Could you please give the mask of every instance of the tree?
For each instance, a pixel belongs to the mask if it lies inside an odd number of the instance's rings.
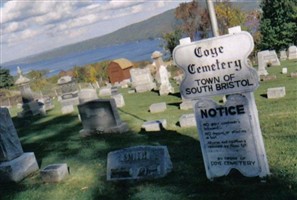
[[[7,88],[13,85],[14,84],[14,80],[12,76],[10,75],[10,71],[9,69],[5,69],[0,66],[0,88]]]
[[[272,49],[277,51],[288,48],[289,45],[294,44],[297,40],[297,0],[288,0],[284,1],[274,0],[263,0],[260,5],[262,10],[262,14],[260,20],[260,25],[261,39],[259,47],[261,50]]]
[[[217,18],[219,29],[220,34],[227,34],[228,32],[228,28],[240,25],[243,30],[247,29],[244,26],[246,19],[246,14],[239,8],[234,6],[229,0],[225,0],[225,1],[218,3],[216,3],[215,8]]]
[[[168,33],[167,33],[163,35],[163,38],[165,42],[164,47],[165,45],[165,49],[169,51],[171,56],[172,56],[173,49],[179,44],[179,40],[181,39],[182,35],[182,34],[181,30],[178,29],[172,32]]]
[[[177,7],[175,11],[175,15],[176,19],[181,20],[182,24],[181,22],[180,28],[182,31],[184,33],[193,40],[194,40],[207,37],[209,31],[210,23],[208,12],[204,7],[200,6],[198,2],[196,1],[191,1],[193,2],[186,3],[182,3]]]

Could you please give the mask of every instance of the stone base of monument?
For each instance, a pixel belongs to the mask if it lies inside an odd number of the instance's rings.
[[[183,114],[179,119],[179,123],[181,127],[195,127],[197,126],[196,123],[195,115],[193,113],[191,114]]]
[[[142,126],[140,127],[144,129],[146,130],[144,131],[159,131],[163,128],[164,130],[167,126],[167,122],[166,119],[159,119],[161,120],[157,120],[144,122]]]
[[[154,82],[151,83],[143,84],[135,86],[135,89],[137,93],[140,93],[150,91],[153,89],[156,89],[157,88],[156,83],[152,83]]]
[[[103,129],[97,128],[97,130],[87,130],[83,129],[79,131],[80,136],[84,137],[93,135],[98,134],[112,134],[114,133],[119,134],[124,133],[129,131],[129,127],[128,127],[127,123],[123,122],[119,125],[118,126],[114,126],[106,128],[101,128]]]
[[[0,182],[18,182],[25,178],[25,177],[38,170],[40,170],[39,169],[35,156],[33,152],[27,152],[29,153],[25,153],[18,157],[12,160],[0,163]]]
[[[43,182],[52,183],[59,182],[66,178],[69,174],[69,173],[68,169],[67,164],[63,163],[64,164],[55,164],[49,165],[42,170],[40,172],[41,177],[43,181]]]

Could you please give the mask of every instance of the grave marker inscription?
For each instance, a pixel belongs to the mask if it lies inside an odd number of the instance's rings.
[[[107,164],[107,180],[116,180],[147,179],[151,179],[160,178],[166,176],[172,169],[172,163],[166,146],[135,146],[108,153]]]

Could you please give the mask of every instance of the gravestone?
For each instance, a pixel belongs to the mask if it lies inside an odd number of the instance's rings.
[[[60,97],[61,111],[63,114],[67,114],[73,112],[74,110],[73,106],[77,105],[79,104],[78,91],[77,86],[74,79],[72,77],[68,76],[64,76],[60,78],[57,83],[59,87],[60,91]]]
[[[148,132],[153,131],[161,131],[162,129],[166,129],[167,125],[167,120],[165,119],[161,119],[159,120],[147,121],[142,124],[141,128],[142,128],[146,131]]]
[[[268,74],[267,70],[266,69],[267,65],[267,61],[265,60],[264,55],[270,54],[269,53],[269,51],[265,50],[267,51],[262,51],[257,53],[258,63],[258,76],[267,76]]]
[[[193,105],[192,100],[188,99],[186,99],[182,97],[182,102],[179,106],[181,110],[186,110],[193,109]]]
[[[61,181],[66,178],[69,174],[68,167],[66,163],[62,163],[64,164],[52,164],[45,167],[45,168],[40,171],[41,179],[42,177],[43,182],[50,183],[56,183]]]
[[[192,113],[190,114],[183,114],[179,119],[179,121],[180,127],[184,128],[185,126],[185,128],[190,127],[196,127],[197,124],[196,123],[195,115]]]
[[[39,99],[39,103],[40,102],[43,104],[45,111],[51,110],[55,107],[53,103],[51,98],[49,97],[44,97],[41,99]]]
[[[270,99],[274,99],[284,97],[286,94],[285,87],[276,87],[274,88],[268,88],[267,91],[267,98]]]
[[[132,84],[132,88],[135,88],[136,92],[139,93],[150,91],[155,88],[156,88],[156,84],[153,80],[153,78],[148,68],[140,69],[132,68],[134,69],[130,69],[131,79]]]
[[[231,169],[237,169],[245,176],[251,177],[254,176],[265,177],[270,174],[262,136],[261,133],[259,119],[254,97],[252,92],[259,86],[259,78],[256,70],[249,65],[247,61],[247,57],[253,50],[254,44],[252,36],[248,32],[242,31],[242,32],[225,35],[195,42],[191,42],[182,40],[178,46],[173,50],[173,57],[176,64],[184,71],[185,75],[180,87],[181,94],[184,98],[189,99],[196,100],[195,109],[195,116],[207,178],[211,180],[217,177],[228,175]],[[205,97],[220,96],[224,94],[227,98],[225,104],[220,106],[213,100]]]
[[[168,95],[170,93],[174,93],[174,89],[171,84],[169,80],[168,73],[168,72],[165,66],[163,65],[161,65],[159,69],[160,82],[159,93],[161,96],[164,95]]]
[[[290,77],[295,78],[297,78],[297,72],[291,72]]]
[[[287,74],[288,73],[288,69],[286,68],[282,68],[282,74]]]
[[[266,60],[266,63],[270,64],[272,66],[280,66],[280,62],[278,58],[275,50],[271,50],[273,51],[267,51],[269,52],[268,54],[264,54],[264,60]]]
[[[95,100],[89,101],[82,104],[78,105],[78,108],[82,123],[84,129],[80,131],[81,136],[86,136],[98,133],[123,133],[128,131],[128,127],[126,123],[122,122],[118,113],[116,106],[115,99],[99,99]]]
[[[290,46],[288,50],[288,58],[289,60],[296,59],[297,59],[297,47],[295,46]]]
[[[166,103],[164,102],[160,102],[162,103],[155,103],[150,105],[149,110],[151,113],[155,113],[164,112],[167,108]]]
[[[120,108],[125,106],[125,103],[124,98],[122,94],[115,94],[117,95],[112,95],[112,97],[115,101],[117,109],[118,108]]]
[[[36,160],[34,153],[24,153],[20,142],[15,128],[7,108],[0,108],[0,182],[18,182],[33,172],[39,169]]]
[[[173,167],[168,150],[166,146],[136,146],[128,148],[110,152],[109,151],[107,159],[107,181],[127,180],[131,180],[150,179],[155,179],[164,177],[171,172]]]
[[[104,87],[100,88],[99,92],[99,96],[111,96],[111,87]]]
[[[263,81],[267,81],[276,80],[277,79],[276,75],[269,75],[265,76],[260,76],[260,80]]]
[[[280,60],[286,60],[287,58],[287,52],[285,50],[281,50],[283,51],[280,51]]]
[[[18,117],[22,118],[24,117],[37,115],[41,113],[41,108],[42,106],[37,103],[39,102],[35,101],[35,100],[29,84],[31,80],[25,77],[24,77],[20,68],[21,67],[17,67],[18,75],[19,76],[15,83],[20,89],[23,104],[22,105],[22,111],[17,114]]]
[[[98,99],[98,97],[97,93],[95,89],[87,88],[85,88],[78,92],[78,97],[80,105],[81,104],[86,102],[89,101],[93,100]]]

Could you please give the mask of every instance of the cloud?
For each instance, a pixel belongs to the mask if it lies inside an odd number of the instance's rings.
[[[19,56],[8,52],[14,49],[28,44],[32,44],[32,48],[26,47],[27,50],[35,48],[33,52],[26,51],[22,54],[38,53],[46,47],[52,47],[52,48],[102,35],[128,25],[142,20],[159,13],[164,10],[172,8],[172,4],[177,5],[178,1],[140,0],[112,0],[108,1],[98,0],[42,0],[38,1],[30,0],[19,0],[3,1],[0,7],[1,17],[1,35],[2,39],[1,44],[6,51],[3,51],[4,59],[7,60],[14,56]]]

